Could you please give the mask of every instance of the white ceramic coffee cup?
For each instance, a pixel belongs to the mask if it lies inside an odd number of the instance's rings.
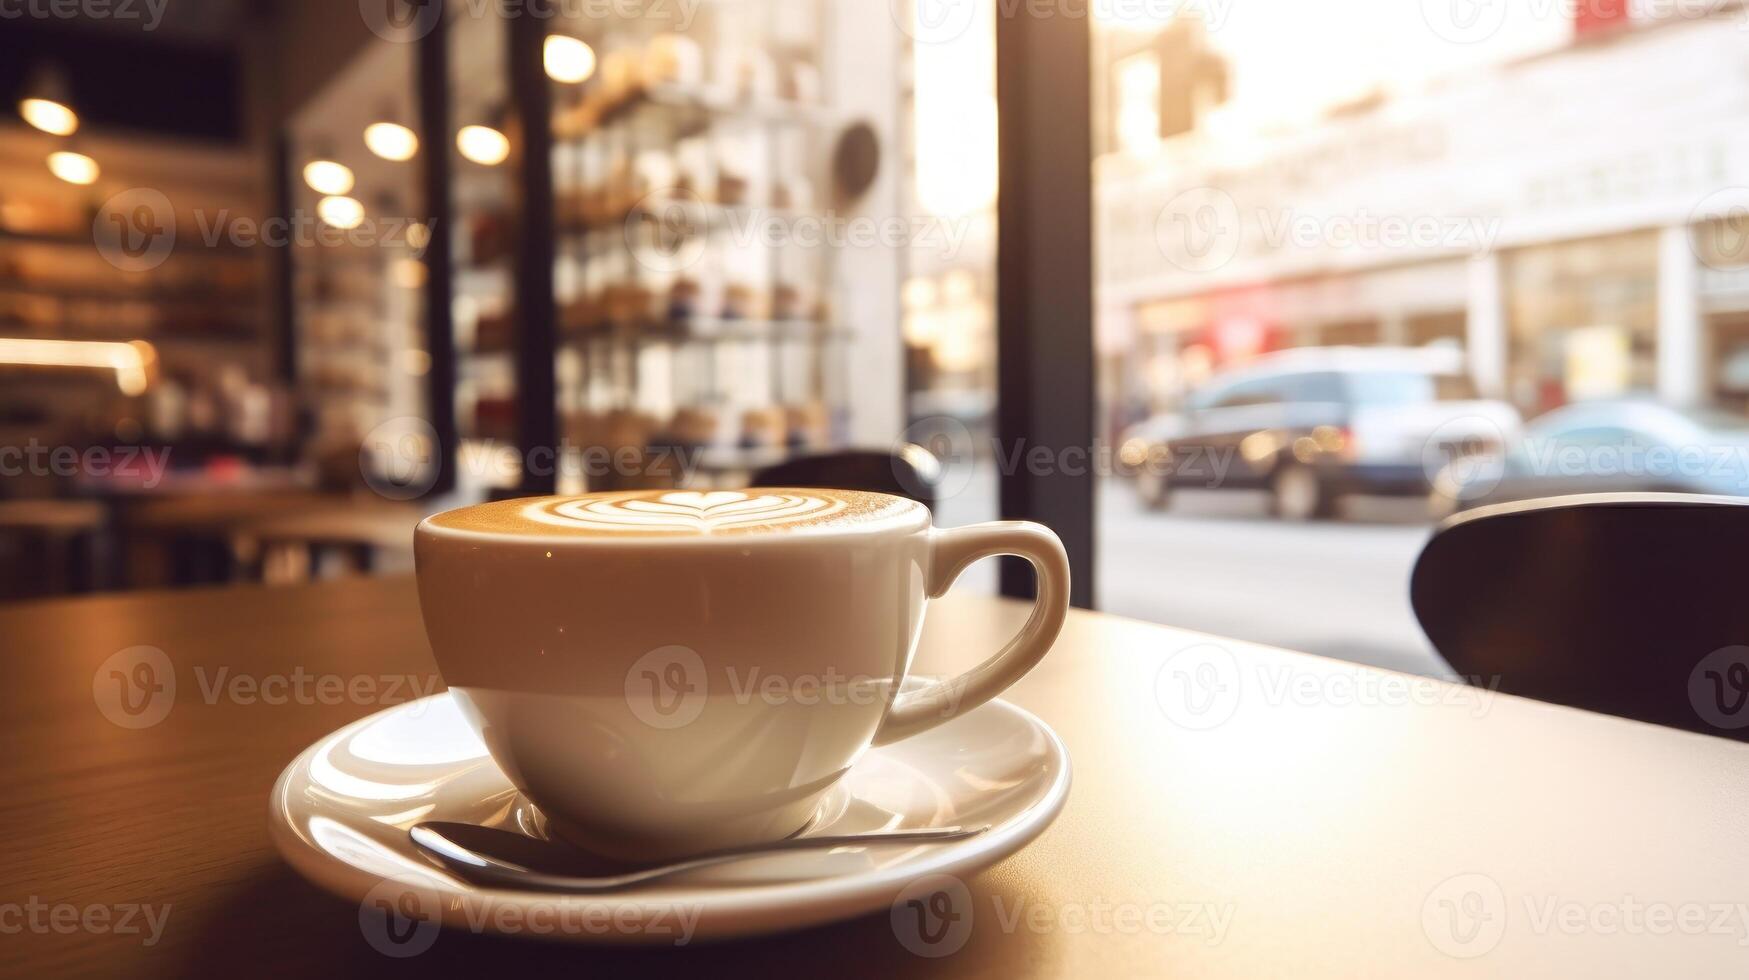
[[[420,523],[416,535],[418,585],[426,629],[440,669],[457,702],[508,777],[542,809],[558,833],[603,854],[652,860],[781,838],[805,826],[821,798],[866,749],[927,730],[992,699],[1027,672],[1048,651],[1066,617],[1070,573],[1062,544],[1048,528],[1024,522],[934,530],[926,507],[903,498],[841,491],[759,489],[733,493],[643,492],[505,501],[439,514]],[[941,596],[969,563],[996,555],[1022,556],[1038,570],[1038,601],[1022,631],[990,659],[958,678],[898,694],[915,651],[927,598]]]

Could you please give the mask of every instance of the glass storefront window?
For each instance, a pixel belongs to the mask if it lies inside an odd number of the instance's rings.
[[[1644,426],[1723,446],[1737,429],[1717,416],[1749,412],[1749,91],[1743,72],[1740,10],[1617,5],[1609,17],[1567,6],[1508,5],[1477,22],[1452,5],[1365,1],[1337,6],[1264,0],[1242,5],[1188,5],[1152,22],[1100,21],[1092,50],[1099,437],[1123,447],[1099,494],[1099,605],[1110,611],[1424,673],[1442,672],[1402,597],[1432,516],[1487,503],[1593,488],[1749,493],[1654,473],[1637,485],[1506,480],[1487,493],[1453,500],[1448,470],[1456,456],[1532,446],[1571,404],[1601,413],[1627,449],[1657,441]],[[1327,370],[1344,377],[1342,401],[1332,410],[1292,395],[1267,404],[1228,405],[1210,395],[1251,379],[1307,376]],[[1220,480],[1183,480],[1171,467],[1206,455],[1233,463]]]
[[[1656,233],[1641,233],[1609,238],[1533,247],[1513,252],[1505,261],[1508,312],[1511,328],[1510,395],[1521,409],[1537,415],[1571,402],[1652,393],[1656,390],[1658,249]]]
[[[996,371],[996,275],[997,111],[995,93],[995,3],[979,0],[965,30],[943,38],[910,22],[906,25],[913,40],[905,52],[911,80],[903,112],[909,117],[904,211],[940,233],[918,237],[904,253],[905,278],[901,293],[901,330],[906,356],[906,439],[931,449],[945,464],[936,514],[938,525],[958,526],[997,518],[998,477],[993,453]],[[994,562],[971,567],[957,587],[993,592],[996,575]],[[931,17],[934,4],[920,0],[920,5],[893,4],[901,16]]]

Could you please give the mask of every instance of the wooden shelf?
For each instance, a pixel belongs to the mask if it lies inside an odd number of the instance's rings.
[[[693,465],[702,470],[719,473],[757,470],[782,463],[798,457],[837,451],[833,446],[791,448],[787,447],[718,447],[704,448]]]
[[[95,252],[96,247],[92,234],[87,230],[83,232],[35,232],[0,229],[0,244],[13,244],[81,249]],[[250,248],[225,242],[208,246],[192,229],[178,228],[176,256],[196,255],[234,259],[245,257],[250,253]]]
[[[563,108],[554,113],[553,130],[558,141],[581,141],[627,118],[654,113],[668,114],[701,128],[717,121],[757,125],[800,126],[827,128],[841,122],[840,114],[827,106],[783,100],[742,100],[721,92],[673,85],[660,85],[643,89],[634,95],[611,106],[599,106],[588,103]]]
[[[260,336],[238,333],[216,333],[208,335],[190,334],[115,334],[89,330],[65,329],[49,332],[28,329],[21,325],[0,323],[0,336],[13,339],[84,341],[126,343],[138,340],[157,346],[191,346],[256,345],[261,343]]]
[[[258,297],[246,294],[183,288],[169,289],[155,287],[137,288],[109,285],[65,285],[47,286],[31,284],[18,279],[0,279],[0,293],[70,302],[144,303],[154,305],[195,305],[205,307],[255,307],[260,302]]]
[[[11,243],[94,247],[91,236],[71,233],[17,231],[0,228],[0,243]]]
[[[605,324],[579,330],[566,330],[561,332],[561,343],[580,344],[604,341],[620,343],[693,343],[815,341],[849,340],[853,335],[852,331],[811,320],[753,320],[699,317],[672,321],[617,325]]]
[[[683,210],[690,222],[703,231],[719,231],[733,226],[736,219],[761,222],[774,221],[790,225],[805,220],[825,220],[825,214],[814,210],[745,203],[727,204],[706,201],[696,197],[675,196],[659,198],[647,198],[608,217],[583,220],[566,220],[561,216],[558,229],[559,235],[574,238],[610,233],[623,236],[628,222],[637,214],[653,215],[675,208]]]

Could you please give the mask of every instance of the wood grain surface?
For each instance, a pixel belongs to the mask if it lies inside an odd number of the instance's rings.
[[[445,932],[431,951],[403,962],[378,955],[361,936],[358,906],[322,894],[290,871],[268,844],[265,799],[282,766],[323,733],[439,682],[423,635],[411,580],[392,577],[277,589],[237,588],[37,602],[0,609],[4,723],[0,728],[0,974],[11,976],[685,975],[982,976],[1742,976],[1749,967],[1749,746],[1093,614],[1074,613],[1056,650],[1011,695],[1060,731],[1075,761],[1075,783],[1062,818],[1032,846],[967,883],[972,927],[964,947],[936,958],[916,955],[887,914],[761,941],[657,950],[607,951]],[[963,596],[932,605],[919,667],[944,672],[981,660],[1024,620],[1024,605]],[[163,650],[177,682],[167,715],[149,728],[122,727],[105,662],[140,644]],[[370,697],[323,703],[324,677],[370,686]]]

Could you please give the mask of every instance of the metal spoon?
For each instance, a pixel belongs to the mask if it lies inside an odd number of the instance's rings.
[[[433,821],[414,825],[409,832],[411,840],[428,858],[474,884],[540,891],[583,893],[613,891],[695,869],[750,856],[806,850],[904,843],[937,843],[971,838],[989,830],[988,826],[883,831],[837,836],[796,837],[779,841],[710,852],[658,866],[641,866],[605,859],[557,842],[539,840],[516,832],[460,823]]]

